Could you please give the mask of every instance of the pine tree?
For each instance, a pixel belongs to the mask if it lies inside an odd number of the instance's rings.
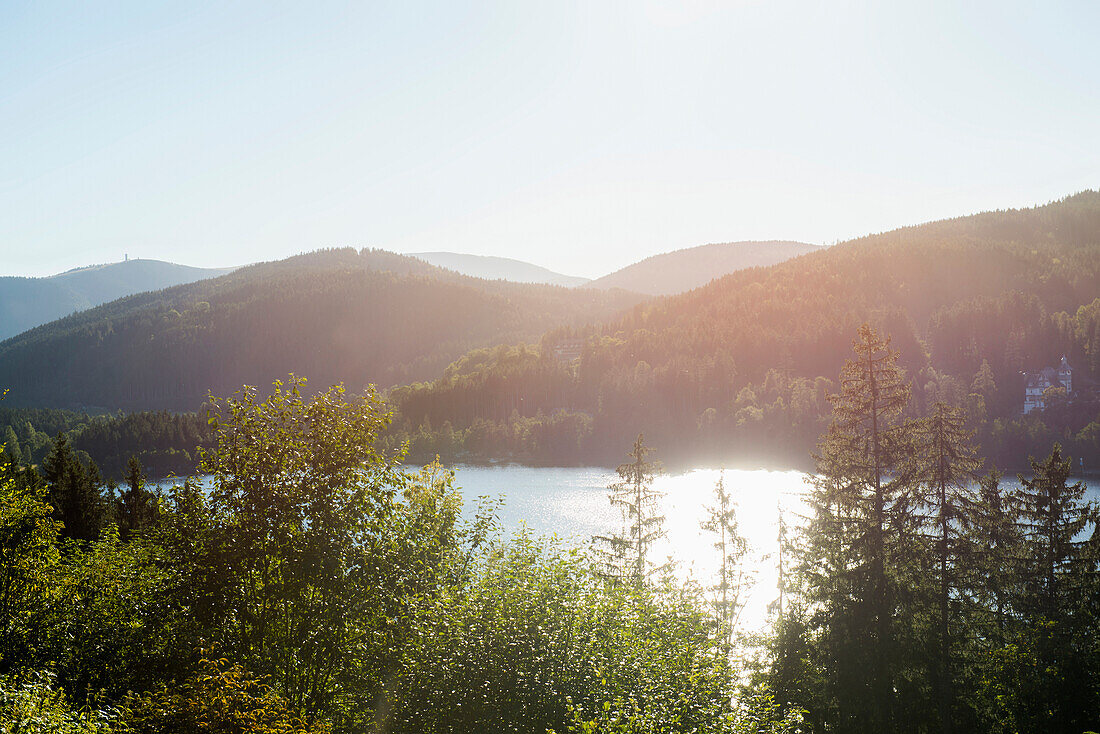
[[[665,536],[664,516],[659,514],[659,503],[663,493],[652,488],[653,480],[661,471],[660,463],[646,459],[653,450],[644,445],[644,436],[639,434],[629,455],[630,461],[616,468],[620,480],[608,486],[610,503],[622,510],[624,525],[622,534],[594,536],[598,557],[598,573],[605,578],[641,584],[667,569],[669,564],[654,564],[648,556],[657,540]]]
[[[1052,731],[1080,731],[1100,718],[1100,706],[1095,691],[1100,683],[1100,670],[1095,656],[1098,555],[1098,507],[1084,499],[1084,482],[1069,484],[1072,460],[1062,457],[1060,445],[1055,444],[1049,457],[1042,461],[1031,460],[1032,478],[1020,477],[1021,530],[1026,547],[1022,576],[1023,582],[1017,608],[1028,626],[1028,635],[1036,643],[1038,679],[1041,683],[1037,697],[1043,710],[1032,712],[1032,721]]]
[[[706,508],[707,516],[700,526],[718,537],[713,544],[719,555],[718,582],[712,587],[715,597],[716,622],[723,654],[727,660],[731,653],[734,630],[737,620],[744,605],[743,595],[752,583],[744,567],[743,560],[748,551],[748,543],[739,531],[736,505],[725,485],[723,471],[714,487],[715,506]]]
[[[898,551],[911,533],[914,520],[910,488],[899,470],[910,449],[909,432],[899,418],[910,400],[910,388],[896,363],[898,354],[865,323],[853,344],[855,356],[846,362],[840,376],[840,392],[829,397],[833,407],[833,421],[819,446],[811,503],[814,512],[804,564],[812,602],[824,605],[825,638],[831,649],[826,657],[834,667],[839,723],[842,729],[886,731],[893,727],[893,703],[896,693],[893,669],[896,662],[893,617],[896,601],[896,560],[906,555]]]
[[[933,573],[936,583],[935,597],[938,614],[937,652],[933,678],[936,686],[941,731],[950,732],[952,728],[954,703],[952,662],[951,599],[957,595],[960,522],[966,522],[976,503],[972,486],[981,463],[972,444],[972,434],[964,428],[965,420],[961,410],[938,401],[933,406],[929,416],[915,423],[916,451],[912,465],[913,478],[925,490],[921,505],[929,511],[925,518],[926,534],[934,543]]]
[[[119,512],[120,531],[125,535],[153,524],[157,514],[157,504],[155,495],[146,488],[147,477],[141,464],[136,456],[131,456],[128,461],[126,476],[124,480],[125,489],[121,492]]]
[[[43,475],[49,487],[50,499],[55,511],[55,518],[63,522],[63,536],[83,540],[93,540],[97,539],[106,519],[106,505],[101,490],[103,483],[98,467],[92,462],[85,468],[73,451],[67,436],[61,432],[55,439],[50,453],[43,462]]]

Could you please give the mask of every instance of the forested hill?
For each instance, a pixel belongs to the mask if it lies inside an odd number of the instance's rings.
[[[1100,425],[1096,403],[1089,396],[1100,372],[1100,193],[1089,191],[1037,208],[994,212],[910,227],[837,245],[770,267],[737,272],[689,293],[640,305],[604,329],[585,332],[583,354],[570,366],[555,358],[554,345],[577,334],[548,334],[541,346],[471,354],[433,384],[412,386],[392,393],[409,435],[442,453],[477,458],[494,454],[541,462],[614,461],[640,430],[670,459],[723,461],[735,456],[766,464],[804,460],[830,413],[824,396],[833,389],[859,323],[868,320],[890,335],[914,384],[913,411],[920,413],[934,398],[969,405],[981,439],[1024,462],[1029,445],[1046,452],[1052,439],[1100,456]],[[1056,363],[1064,353],[1074,366],[1079,398],[1068,409],[1018,420],[1023,395],[1021,372]],[[426,416],[433,431],[417,428]]]
[[[476,255],[448,252],[417,252],[410,255],[433,265],[478,278],[507,280],[524,283],[540,283],[570,287],[582,285],[589,282],[588,278],[566,275],[526,262],[510,258]]]
[[[45,278],[11,277],[0,277],[0,341],[26,330],[82,310],[129,295],[220,276],[231,272],[232,268],[215,269],[191,267],[162,261],[145,259],[134,259],[121,262],[76,269]]]
[[[479,280],[442,270],[415,259],[381,251],[345,249],[325,251],[243,268],[223,277],[129,297],[42,326],[0,343],[0,385],[10,389],[6,405],[39,407],[195,410],[210,391],[226,396],[245,383],[264,386],[292,372],[308,376],[318,387],[342,381],[355,391],[372,382],[383,386],[436,376],[450,362],[471,348],[532,338],[554,327],[608,319],[644,298],[623,292],[577,291],[559,287]]]
[[[696,288],[724,275],[748,268],[772,265],[806,253],[818,250],[817,246],[803,243],[786,241],[748,241],[711,244],[655,255],[590,282],[587,287],[602,288],[622,288],[626,290],[653,295],[673,295]]]

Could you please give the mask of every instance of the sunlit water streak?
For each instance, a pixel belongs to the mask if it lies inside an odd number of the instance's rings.
[[[535,534],[552,534],[579,546],[586,546],[593,535],[623,531],[622,513],[610,504],[607,486],[618,478],[613,471],[603,468],[554,468],[508,465],[487,467],[460,465],[455,467],[456,481],[464,500],[463,514],[470,518],[476,513],[480,496],[504,499],[498,514],[507,534],[525,525]],[[755,578],[739,621],[744,632],[764,631],[769,621],[768,606],[778,597],[777,582],[778,516],[781,507],[792,537],[805,523],[806,474],[796,471],[726,470],[725,485],[737,504],[738,527],[750,545],[746,566]],[[670,556],[676,563],[676,576],[681,580],[691,579],[703,586],[712,586],[719,562],[713,536],[699,527],[714,503],[713,491],[720,472],[710,468],[657,477],[654,487],[664,493],[660,507],[666,518],[667,537],[655,549],[654,560],[661,561]],[[1089,500],[1100,500],[1100,480],[1087,480]],[[1017,484],[1015,478],[1005,477],[1006,488]],[[163,488],[173,482],[159,483]]]
[[[456,481],[465,500],[464,513],[473,515],[480,495],[505,498],[500,515],[505,528],[512,532],[524,523],[537,534],[553,533],[579,544],[588,544],[592,535],[623,531],[621,512],[610,504],[607,486],[618,478],[613,471],[602,468],[541,468],[512,465],[489,467],[455,466]],[[781,507],[792,539],[806,523],[807,475],[800,471],[725,470],[725,486],[737,504],[738,528],[750,545],[745,564],[754,579],[738,624],[742,632],[763,632],[771,619],[767,608],[778,598],[778,520]],[[703,586],[713,586],[720,559],[713,545],[715,537],[699,527],[715,503],[713,492],[720,470],[698,469],[658,477],[653,487],[665,493],[660,506],[666,517],[667,538],[655,549],[654,559],[660,561],[669,556],[676,562],[676,576],[682,580],[692,579]],[[1087,479],[1086,499],[1100,502],[1100,480]],[[1002,483],[1008,489],[1019,485],[1015,477],[1006,475]]]
[[[607,486],[618,478],[611,470],[600,468],[539,468],[519,466],[478,467],[460,466],[456,468],[456,483],[461,489],[468,515],[476,510],[478,496],[504,497],[500,520],[510,532],[524,523],[534,532],[544,534],[554,533],[576,544],[587,544],[592,535],[623,531],[622,513],[610,504]],[[792,532],[803,523],[806,474],[796,471],[726,470],[725,487],[736,502],[739,529],[750,545],[745,564],[755,578],[739,621],[746,632],[760,630],[767,624],[767,606],[777,599],[778,514],[781,508]],[[664,493],[660,510],[666,517],[667,537],[654,548],[653,559],[659,562],[670,556],[675,563],[675,575],[682,580],[692,579],[703,586],[712,586],[720,561],[713,534],[700,529],[709,508],[716,504],[713,494],[720,470],[700,469],[656,478],[654,488]]]

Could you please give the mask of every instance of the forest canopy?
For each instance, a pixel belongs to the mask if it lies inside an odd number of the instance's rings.
[[[1085,192],[1042,207],[982,214],[907,228],[830,247],[772,267],[737,272],[684,295],[642,304],[604,326],[548,331],[537,344],[476,350],[454,363],[437,380],[398,387],[387,393],[397,412],[395,442],[410,440],[417,458],[439,454],[463,461],[507,458],[538,463],[609,463],[638,430],[644,430],[677,463],[801,465],[829,416],[826,397],[850,348],[850,335],[866,320],[891,337],[914,391],[909,413],[924,416],[938,399],[965,405],[984,454],[1006,467],[1023,470],[1028,452],[1038,455],[1058,439],[1091,467],[1100,466],[1100,400],[1100,192]],[[1064,355],[1073,367],[1075,394],[1022,418],[1023,373],[1057,364]],[[576,345],[577,359],[562,358],[561,344]]]

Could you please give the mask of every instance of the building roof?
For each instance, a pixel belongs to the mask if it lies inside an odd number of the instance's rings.
[[[1045,382],[1054,387],[1068,387],[1060,380],[1060,370],[1064,369],[1073,371],[1063,355],[1059,368],[1046,367],[1036,372],[1025,372],[1026,387],[1031,388],[1038,388],[1041,382]]]

